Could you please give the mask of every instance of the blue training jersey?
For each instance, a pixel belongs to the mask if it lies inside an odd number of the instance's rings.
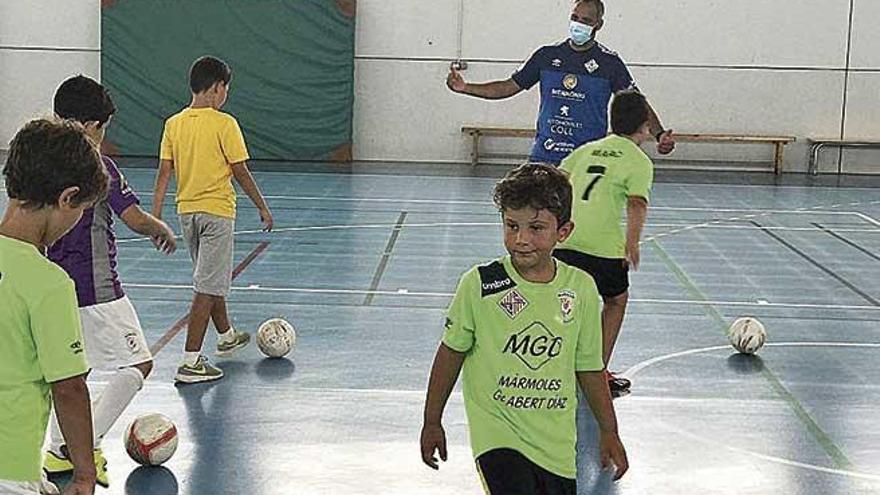
[[[612,94],[624,90],[637,88],[626,66],[616,53],[596,42],[589,50],[582,52],[574,50],[567,40],[559,44],[540,47],[530,58],[511,78],[523,89],[529,89],[540,81],[541,96],[539,113],[536,126],[537,134],[531,154],[531,161],[559,164],[574,149],[586,143],[606,136],[608,127],[608,105]]]

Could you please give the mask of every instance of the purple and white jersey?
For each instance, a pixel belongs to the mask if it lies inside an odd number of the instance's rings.
[[[76,226],[49,249],[48,258],[65,270],[75,283],[79,307],[85,307],[114,301],[124,296],[116,269],[117,263],[117,249],[114,229],[113,214],[120,215],[129,207],[139,203],[139,199],[126,182],[115,163],[108,157],[102,156],[110,181],[107,197],[85,212]]]

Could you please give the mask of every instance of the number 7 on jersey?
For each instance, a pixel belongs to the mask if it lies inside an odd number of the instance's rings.
[[[592,190],[601,179],[603,178],[606,171],[606,167],[599,165],[590,165],[587,170],[587,174],[595,176],[590,182],[585,191],[582,197],[582,200],[589,201],[589,197]]]

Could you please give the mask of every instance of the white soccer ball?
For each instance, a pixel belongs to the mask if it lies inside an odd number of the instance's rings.
[[[176,451],[178,443],[178,435],[176,427],[170,419],[159,413],[141,415],[133,421],[126,430],[124,440],[126,451],[133,460],[142,465],[149,466],[158,466],[169,460]]]
[[[728,334],[730,344],[739,352],[745,354],[755,354],[764,344],[767,337],[766,331],[762,323],[753,317],[741,317],[735,321],[730,327]]]
[[[272,318],[262,323],[258,329],[256,338],[258,347],[262,353],[271,358],[276,358],[286,356],[293,348],[296,341],[296,333],[294,327],[284,319],[278,318]]]

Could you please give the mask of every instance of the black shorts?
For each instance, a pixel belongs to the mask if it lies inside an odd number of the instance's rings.
[[[576,495],[576,480],[562,477],[544,469],[531,461],[517,451],[510,449],[494,449],[479,456],[476,461],[477,467],[488,495]]]
[[[554,257],[570,265],[589,273],[594,279],[601,297],[610,298],[618,296],[626,292],[629,287],[628,268],[624,259],[620,258],[603,258],[568,249],[556,249],[553,253]]]

